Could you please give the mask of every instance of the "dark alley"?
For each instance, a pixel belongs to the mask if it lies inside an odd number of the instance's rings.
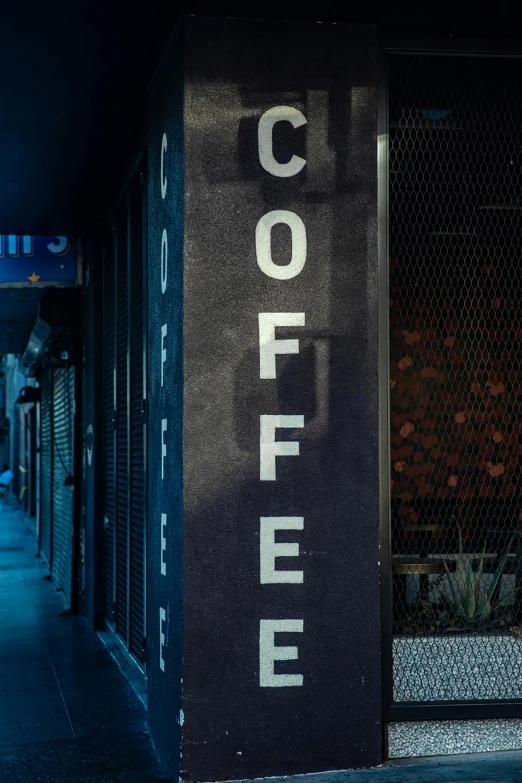
[[[0,765],[2,781],[85,783],[154,782],[162,780],[147,733],[144,708],[99,637],[90,630],[84,617],[63,614],[63,602],[53,583],[46,579],[47,570],[36,555],[36,544],[24,517],[11,506],[1,506],[0,511],[0,713]]]

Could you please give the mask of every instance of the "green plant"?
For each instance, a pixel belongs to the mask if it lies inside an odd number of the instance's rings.
[[[450,600],[452,613],[470,625],[487,621],[505,598],[505,596],[494,607],[491,602],[492,597],[499,582],[506,564],[513,540],[509,542],[488,585],[484,582],[483,575],[485,560],[485,546],[476,573],[474,571],[469,557],[465,557],[463,551],[462,536],[459,529],[459,553],[456,560],[455,572],[451,573],[445,560],[444,565],[451,594]]]

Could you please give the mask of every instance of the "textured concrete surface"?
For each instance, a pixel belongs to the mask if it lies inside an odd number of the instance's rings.
[[[453,700],[518,699],[522,697],[522,640],[506,635],[465,635],[449,637],[432,636],[416,637],[401,636],[393,640],[394,685],[394,700],[398,702],[407,701],[434,701]]]
[[[47,570],[37,557],[33,535],[20,515],[8,507],[0,509],[0,780],[12,783],[157,783],[168,780],[159,767],[147,731],[145,709],[99,638],[89,628],[84,618],[64,615],[60,594],[46,577]]]
[[[395,759],[439,755],[446,755],[503,751],[513,751],[522,749],[522,719],[484,719],[486,720],[423,721],[391,723],[388,730],[388,756]]]

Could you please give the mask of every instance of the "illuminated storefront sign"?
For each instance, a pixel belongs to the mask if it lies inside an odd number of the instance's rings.
[[[72,238],[59,236],[30,236],[0,235],[0,287],[13,286],[40,286],[44,285],[65,286],[75,285],[78,281],[78,276],[76,244]]]

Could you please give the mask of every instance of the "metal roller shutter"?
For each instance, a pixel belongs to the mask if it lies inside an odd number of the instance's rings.
[[[129,188],[130,240],[129,250],[131,287],[130,294],[130,488],[130,559],[130,613],[129,650],[140,662],[144,662],[144,654],[146,630],[145,609],[146,574],[145,569],[146,552],[145,481],[145,438],[144,405],[145,360],[144,315],[143,192],[142,182],[138,171]]]
[[[107,247],[104,271],[104,416],[105,438],[105,594],[106,616],[110,623],[114,621],[115,601],[115,529],[116,507],[115,461],[115,439],[114,424],[115,402],[115,350],[116,326],[114,263],[112,248]]]
[[[72,570],[74,523],[74,486],[66,486],[66,478],[74,475],[74,415],[75,411],[74,368],[62,369],[53,370],[53,496],[52,500],[53,544],[52,574],[55,581],[63,590],[67,603],[71,605],[72,587]]]
[[[106,469],[105,501],[106,515],[105,521],[106,603],[106,616],[115,631],[138,662],[145,664],[146,610],[146,503],[145,370],[146,366],[144,260],[144,191],[139,168],[131,181],[117,211],[113,246],[106,259],[104,284],[105,354],[105,447]]]
[[[128,213],[124,206],[120,212],[117,225],[116,240],[116,256],[117,260],[116,279],[117,312],[116,356],[116,538],[116,631],[128,643],[129,577],[129,427],[129,283],[128,256]]]
[[[40,434],[40,504],[39,508],[40,520],[40,549],[50,566],[52,562],[52,465],[53,461],[52,436],[52,371],[45,371],[40,380],[41,391]]]

